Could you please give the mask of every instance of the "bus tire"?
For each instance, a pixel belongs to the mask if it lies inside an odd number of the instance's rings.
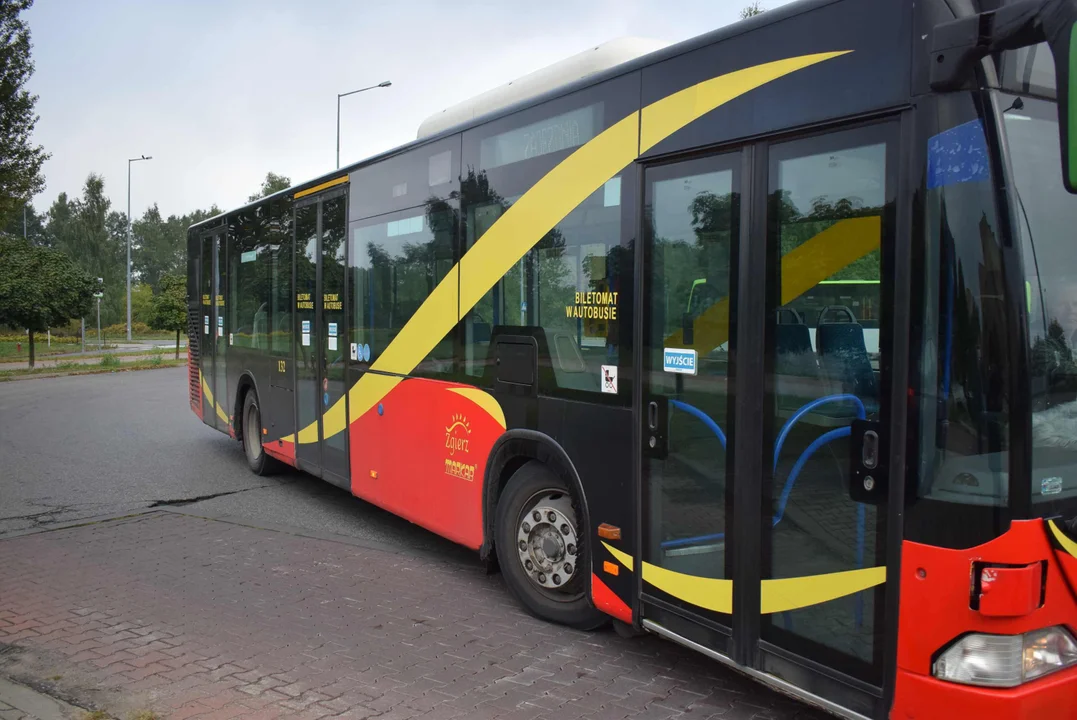
[[[246,393],[243,404],[241,434],[242,443],[249,468],[257,475],[263,476],[275,473],[280,467],[280,462],[266,455],[261,442],[261,427],[260,408],[256,392],[252,386]]]
[[[539,618],[583,630],[595,629],[605,624],[609,619],[589,603],[590,561],[578,513],[579,503],[574,500],[566,483],[546,465],[530,460],[512,475],[498,501],[495,519],[495,548],[500,568],[510,590],[527,611]]]

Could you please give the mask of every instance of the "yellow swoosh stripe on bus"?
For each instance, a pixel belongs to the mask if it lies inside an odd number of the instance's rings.
[[[718,107],[765,84],[805,68],[851,52],[837,51],[788,58],[736,71],[700,83],[670,95],[626,116],[573,152],[533,186],[510,207],[448,273],[380,356],[350,389],[347,396],[350,418],[346,417],[344,397],[336,402],[322,415],[323,437],[327,438],[344,430],[348,423],[366,413],[423,360],[435,346],[492,287],[565,216],[611,178],[660,141]],[[282,440],[310,444],[320,439],[316,421]]]
[[[230,422],[228,415],[225,411],[219,404],[215,402],[214,396],[212,391],[209,387],[203,375],[201,370],[199,370],[199,377],[203,394],[209,404],[213,406],[218,417],[227,423]]]
[[[1051,532],[1061,547],[1073,557],[1077,558],[1077,543],[1072,540],[1059,528],[1054,520],[1047,521]]]
[[[784,612],[818,604],[857,593],[885,582],[886,566],[868,568],[798,577],[761,580],[761,615]],[[673,571],[644,562],[642,566],[642,577],[644,581],[665,593],[703,609],[730,614],[733,609],[733,580],[699,577]],[[633,570],[634,562],[631,556],[603,542],[603,546],[629,571]]]
[[[783,256],[781,261],[782,305],[787,304],[842,269],[879,248],[881,239],[881,216],[840,220]],[[728,340],[729,326],[729,298],[723,298],[709,307],[693,321],[693,344],[685,344],[682,330],[678,330],[664,340],[664,347],[681,347],[695,349],[701,355],[721,346]]]

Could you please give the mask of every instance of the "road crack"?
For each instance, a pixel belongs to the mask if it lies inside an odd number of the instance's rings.
[[[148,506],[149,508],[164,507],[178,507],[190,505],[199,502],[242,493],[254,490],[270,487],[272,485],[262,485],[255,487],[209,494],[186,498],[159,500],[155,501]]]

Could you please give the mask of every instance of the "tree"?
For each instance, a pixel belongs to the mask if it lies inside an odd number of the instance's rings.
[[[45,233],[44,217],[38,214],[33,205],[28,202],[9,216],[7,226],[0,231],[5,232],[9,235],[17,237],[25,237],[32,245],[49,245],[48,238]]]
[[[292,186],[290,178],[272,172],[268,172],[261,186],[260,191],[248,197],[248,202],[253,202],[277,192],[287,189]]]
[[[185,271],[187,230],[190,226],[220,213],[216,206],[207,211],[198,210],[183,216],[172,215],[164,220],[156,204],[146,210],[141,219],[133,222],[133,237],[132,260],[133,270],[138,276],[140,282],[146,283],[156,291],[160,290],[160,280],[165,274]]]
[[[41,168],[48,155],[43,148],[32,143],[31,137],[38,118],[34,110],[38,98],[27,91],[25,86],[34,70],[31,55],[30,31],[20,13],[32,6],[32,0],[0,0],[0,227],[7,226],[13,214],[21,214],[23,205],[44,188],[44,179]]]
[[[19,237],[0,236],[0,257],[4,258],[0,266],[0,324],[28,330],[29,366],[33,368],[35,360],[34,334],[81,316],[89,311],[94,291],[94,281],[62,252],[50,248],[36,247]]]
[[[745,19],[762,14],[765,10],[760,1],[761,0],[754,0],[751,4],[742,9],[740,13],[740,18]]]
[[[62,193],[49,209],[45,232],[47,244],[66,253],[93,278],[102,277],[104,295],[101,301],[102,323],[106,325],[122,322],[125,318],[126,298],[126,214],[111,210],[111,202],[105,194],[103,179],[92,172],[87,178],[80,198],[72,200]]]
[[[174,330],[176,334],[176,342],[175,357],[179,359],[180,332],[186,328],[187,316],[186,278],[179,274],[165,274],[160,281],[159,292],[153,296],[151,303],[151,327],[160,330]]]
[[[152,304],[154,293],[151,287],[147,283],[138,282],[132,286],[131,298],[132,310],[132,323],[140,322],[148,324],[152,318]]]

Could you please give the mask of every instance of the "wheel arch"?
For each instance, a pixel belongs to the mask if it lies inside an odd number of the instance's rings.
[[[480,551],[480,556],[484,562],[496,558],[494,550],[494,527],[497,504],[503,489],[512,475],[527,462],[537,461],[546,465],[566,481],[579,503],[582,516],[579,520],[581,535],[591,541],[590,517],[587,499],[577,470],[563,447],[548,435],[534,430],[516,429],[506,432],[496,441],[488,456],[484,474],[482,501],[483,542]]]
[[[236,438],[242,441],[243,423],[243,403],[248,390],[253,389],[257,397],[261,400],[262,396],[259,391],[253,375],[249,370],[244,370],[240,375],[237,381],[237,387],[233,405],[233,410],[232,414],[233,420],[232,424],[234,433]]]

